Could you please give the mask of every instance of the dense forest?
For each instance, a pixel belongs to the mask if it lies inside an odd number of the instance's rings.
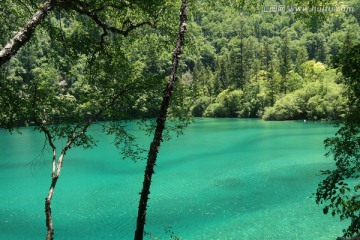
[[[244,11],[225,4],[219,4],[211,8],[203,1],[190,13],[188,38],[189,42],[185,50],[184,61],[181,67],[182,79],[174,106],[182,106],[186,109],[190,109],[194,117],[225,117],[262,118],[266,120],[304,119],[319,120],[324,119],[333,120],[342,118],[347,110],[346,105],[347,100],[342,94],[343,90],[342,75],[338,70],[339,59],[349,44],[358,42],[360,38],[359,16],[357,11],[358,1],[346,3],[352,7],[352,11],[340,11],[332,14],[315,26],[309,27],[303,19],[296,17],[296,12],[290,10],[269,12],[261,8],[256,11]],[[54,102],[49,105],[72,104],[72,117],[76,118],[76,111],[91,112],[97,103],[81,100],[85,94],[91,94],[93,98],[106,97],[110,92],[104,89],[113,89],[116,83],[108,79],[118,77],[126,82],[136,82],[147,89],[144,93],[139,86],[132,96],[124,104],[121,118],[155,117],[160,99],[157,79],[166,79],[166,70],[170,67],[168,47],[174,40],[168,32],[176,19],[170,15],[166,22],[160,21],[156,29],[148,28],[134,31],[134,36],[121,39],[117,36],[103,35],[100,28],[96,28],[67,12],[60,12],[53,15],[31,40],[32,44],[21,49],[19,54],[11,60],[5,72],[7,80],[22,86],[24,93],[30,82],[58,86],[45,94]],[[4,9],[2,18],[3,24],[0,45],[4,45],[19,21],[28,11],[19,11],[14,4],[14,9]],[[282,3],[267,1],[262,6],[279,5]],[[94,83],[102,83],[97,89],[90,85]],[[12,116],[19,121],[25,120],[20,116]],[[54,114],[63,110],[52,108]],[[114,69],[126,69],[120,73]],[[98,46],[95,41],[104,41]],[[9,108],[9,104],[4,104],[4,109]],[[44,94],[41,87],[38,94]],[[58,95],[54,99],[51,94]],[[140,39],[139,34],[145,34]],[[113,43],[109,44],[109,37]],[[183,110],[178,108],[174,112]],[[74,106],[75,99],[78,104]]]
[[[306,12],[302,10],[297,11],[285,4],[301,4],[302,1],[263,1],[259,2],[243,1],[193,1],[186,16],[187,1],[80,1],[64,0],[30,1],[5,0],[0,3],[0,127],[12,131],[24,126],[33,126],[45,135],[45,142],[52,151],[52,171],[50,188],[45,203],[45,208],[48,239],[54,239],[50,204],[66,153],[72,147],[90,148],[96,145],[96,137],[86,131],[96,121],[105,133],[114,136],[114,142],[123,155],[134,160],[140,159],[144,151],[136,143],[136,138],[126,131],[126,121],[135,120],[142,130],[152,133],[156,127],[154,139],[149,151],[144,180],[147,189],[141,195],[139,216],[142,227],[145,223],[145,215],[152,174],[160,144],[173,131],[180,133],[193,117],[261,118],[265,120],[342,120],[343,124],[336,137],[327,139],[325,143],[337,164],[337,170],[323,172],[329,176],[318,186],[317,203],[332,202],[323,209],[325,214],[332,210],[333,215],[339,214],[342,219],[350,218],[352,222],[345,235],[350,236],[359,232],[360,226],[358,214],[360,204],[348,186],[357,191],[360,187],[352,182],[358,171],[359,147],[359,127],[358,119],[359,95],[358,76],[360,36],[360,1],[314,1],[318,4],[347,5],[342,11],[329,12],[323,11]],[[58,139],[66,140],[59,153],[56,144]],[[286,6],[269,12],[268,6]],[[143,230],[134,239],[143,239]],[[183,39],[187,25],[186,44]],[[302,2],[311,6],[312,1]]]
[[[347,110],[346,105],[347,99],[342,96],[343,86],[341,72],[337,71],[340,56],[350,44],[359,41],[360,28],[358,24],[359,18],[357,10],[333,14],[315,26],[309,27],[303,19],[296,18],[296,12],[290,10],[269,12],[263,11],[250,14],[243,12],[230,11],[228,7],[219,7],[209,13],[205,10],[195,12],[191,27],[192,35],[195,40],[199,56],[195,61],[188,61],[188,70],[183,76],[184,81],[191,84],[196,94],[196,98],[192,106],[192,115],[199,117],[223,117],[262,118],[268,120],[307,119],[313,120],[342,118]],[[358,2],[347,3],[357,9]],[[268,6],[281,4],[267,2]]]

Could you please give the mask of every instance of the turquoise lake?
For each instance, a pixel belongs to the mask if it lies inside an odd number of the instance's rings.
[[[285,239],[323,240],[334,239],[341,234],[347,222],[340,222],[337,217],[323,215],[321,206],[316,205],[313,195],[319,182],[323,178],[318,171],[333,168],[333,159],[324,157],[323,139],[334,135],[336,128],[327,123],[285,121],[287,122],[267,122],[259,120],[219,119],[198,119],[186,129],[185,134],[162,144],[153,180],[147,217],[146,231],[158,239],[169,239],[170,235],[164,230],[169,229],[182,239],[235,239]],[[64,161],[63,169],[57,185],[52,203],[52,208],[56,240],[64,239],[133,239],[135,228],[139,195],[142,185],[145,161],[122,160],[118,150],[111,144],[112,138],[101,133],[95,126],[91,130],[99,141],[98,146],[93,149],[84,150],[75,148],[70,149]],[[23,130],[23,135],[11,135],[0,129],[0,239],[12,240],[27,239],[45,239],[46,230],[45,225],[44,202],[50,183],[51,172],[50,151],[46,150],[40,155],[44,140],[43,135],[28,128]],[[142,143],[148,148],[149,138],[142,137]],[[134,130],[137,135],[143,134]]]

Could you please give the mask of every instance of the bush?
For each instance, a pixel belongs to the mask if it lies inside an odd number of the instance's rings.
[[[211,104],[211,100],[210,97],[201,97],[195,101],[193,106],[191,110],[192,115],[195,117],[202,117],[207,107]]]
[[[319,81],[317,82],[309,83],[303,88],[299,89],[294,92],[287,95],[277,101],[273,107],[266,108],[263,116],[261,117],[265,120],[292,120],[299,119],[328,120],[335,120],[343,117],[346,111],[346,100],[342,94],[343,87],[340,85],[333,82],[327,82]]]
[[[218,103],[212,103],[214,104],[210,104],[206,109],[203,115],[205,117],[227,117],[228,115],[226,111],[226,109],[222,104]]]
[[[225,108],[228,115],[227,117],[238,117],[238,111],[239,111],[244,107],[243,104],[243,92],[240,90],[233,90],[235,91],[228,92],[228,93],[223,100],[223,104]]]
[[[303,118],[305,117],[306,113],[303,112],[302,107],[297,100],[298,95],[294,94],[289,94],[284,97],[278,100],[273,107],[269,107],[265,108],[265,111],[262,117],[265,120],[291,120]]]

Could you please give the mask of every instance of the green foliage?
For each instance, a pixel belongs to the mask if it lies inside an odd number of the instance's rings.
[[[243,90],[234,90],[232,91],[228,90],[224,90],[224,91],[220,93],[213,104],[208,105],[208,106],[205,110],[203,116],[208,117],[238,117],[240,111],[242,107],[243,94]]]
[[[286,95],[277,101],[273,107],[266,108],[262,119],[269,120],[305,119],[320,120],[328,119],[335,120],[345,116],[347,100],[343,95],[343,88],[342,84],[338,84],[335,82],[339,77],[334,70],[330,70],[326,71],[323,66],[314,62],[307,62],[304,68],[305,83],[304,86]],[[310,63],[312,64],[312,67],[308,68]]]
[[[348,228],[343,230],[345,237],[350,237],[360,232],[360,196],[358,192],[359,188],[358,180],[359,176],[360,150],[360,97],[360,67],[360,46],[354,42],[350,42],[347,47],[347,51],[342,60],[342,72],[346,79],[345,84],[347,89],[346,94],[349,100],[348,104],[349,110],[347,113],[344,123],[340,125],[340,128],[334,137],[329,138],[325,140],[325,145],[328,150],[327,156],[333,156],[336,166],[335,170],[330,170],[322,172],[327,176],[323,181],[319,183],[316,195],[316,202],[319,204],[325,204],[323,212],[326,214],[330,212],[333,216],[338,215],[341,220],[350,219],[351,222]]]
[[[304,113],[302,109],[302,106],[300,106],[299,99],[295,94],[289,94],[275,103],[276,104],[272,107],[265,108],[265,111],[262,117],[265,120],[285,120],[289,119],[291,120],[295,119],[304,118]]]
[[[192,108],[191,112],[194,117],[202,117],[204,112],[211,103],[211,101],[210,97],[203,97],[196,99],[196,100],[193,105]]]
[[[261,117],[268,120],[307,119],[340,120],[346,115],[346,121],[335,137],[327,139],[325,143],[336,162],[336,170],[326,172],[329,176],[318,186],[317,203],[326,202],[324,212],[351,219],[352,223],[344,233],[348,236],[360,231],[360,200],[357,192],[360,188],[356,181],[359,171],[360,69],[360,45],[359,11],[344,13],[275,12],[271,13],[261,12],[262,7],[268,4],[282,4],[282,1],[198,1],[192,2],[192,16],[188,25],[189,33],[180,70],[182,75],[171,103],[169,121],[163,139],[171,138],[170,130],[179,134],[190,121],[189,112],[198,117]],[[134,159],[141,159],[144,152],[135,142],[135,136],[131,135],[125,127],[126,120],[137,119],[141,129],[149,132],[155,125],[153,118],[158,113],[162,92],[171,64],[172,49],[177,25],[179,1],[130,1],[113,1],[94,0],[78,2],[95,13],[104,3],[125,4],[123,9],[105,6],[99,15],[101,20],[120,29],[130,26],[130,21],[135,24],[150,20],[155,26],[135,29],[125,37],[115,34],[100,27],[88,16],[80,14],[69,7],[58,6],[38,29],[28,44],[9,62],[0,68],[0,127],[10,130],[29,125],[37,125],[37,130],[44,131],[44,125],[54,139],[67,140],[90,123],[97,122],[103,131],[114,136],[114,143],[124,155]],[[25,0],[21,1],[3,0],[0,5],[0,47],[4,46],[18,29],[25,24],[42,2],[37,0]],[[342,1],[302,1],[287,1],[288,5],[311,7],[342,4]],[[72,144],[87,148],[96,146],[96,137],[86,132]],[[358,0],[348,2],[357,9],[360,5]],[[345,79],[335,71],[340,66]]]
[[[182,92],[192,96],[179,98],[186,105],[190,104],[195,117],[203,115],[210,99],[212,103],[220,103],[225,109],[225,117],[261,117],[267,107],[273,106],[286,95],[305,87],[308,82],[322,79],[325,69],[337,68],[339,58],[345,50],[346,42],[359,40],[356,12],[319,15],[321,21],[314,27],[318,30],[310,32],[304,25],[308,25],[305,14],[290,11],[273,13],[261,12],[264,6],[282,3],[270,1],[255,3],[248,1],[223,1],[216,4],[211,1],[197,1],[192,4],[191,18],[183,62],[181,68],[184,78]],[[12,75],[16,78],[22,78],[17,87],[36,78],[50,79],[48,83],[66,84],[65,91],[54,99],[49,94],[52,104],[77,105],[92,111],[100,106],[93,101],[85,102],[85,93],[88,97],[97,98],[110,89],[116,88],[115,82],[132,83],[138,88],[143,83],[149,90],[131,96],[122,118],[149,118],[156,115],[161,93],[159,83],[164,83],[170,64],[171,54],[169,50],[176,36],[171,30],[177,27],[177,16],[171,13],[177,11],[179,1],[151,1],[147,2],[133,1],[133,7],[126,13],[113,7],[105,7],[100,19],[120,28],[123,19],[130,18],[135,23],[150,19],[157,19],[155,28],[145,27],[132,31],[127,38],[109,32],[105,36],[103,29],[99,28],[89,16],[81,15],[74,11],[55,9],[37,34],[36,38],[31,40],[31,46],[24,49],[18,57],[17,71],[23,73]],[[8,32],[16,30],[18,25],[24,24],[32,11],[36,9],[40,2],[30,1],[17,2],[6,9],[10,1],[3,1],[0,6],[10,18],[1,18],[4,28],[0,29],[6,34],[0,35],[0,43],[4,44],[11,36]],[[327,97],[313,95],[306,116],[327,116],[333,107],[327,106]],[[241,97],[229,97],[226,104],[214,101],[223,90],[243,90]],[[24,120],[24,114],[6,114],[10,124],[32,123]],[[332,1],[314,3],[310,2],[288,1],[287,6],[302,6],[336,4]],[[102,1],[90,1],[87,6],[91,10],[101,6]],[[122,62],[114,63],[106,59],[114,53]],[[341,114],[330,118],[340,118],[345,110],[340,108],[344,105],[340,104],[335,112]],[[108,119],[112,117],[108,112],[103,119]],[[349,5],[356,6],[357,2],[353,0]],[[52,89],[52,95],[57,95],[56,89]],[[93,80],[83,80],[89,75]],[[94,89],[93,84],[103,89]],[[106,54],[100,53],[106,48]],[[84,70],[92,72],[83,74]],[[109,66],[102,69],[102,65]]]
[[[222,104],[218,103],[212,103],[214,104],[210,104],[206,109],[203,115],[205,117],[226,117],[227,115],[226,109],[225,108]]]
[[[320,29],[323,25],[326,19],[330,17],[331,13],[328,11],[302,11],[301,9],[307,8],[308,9],[312,9],[313,7],[321,9],[321,8],[326,7],[338,7],[342,2],[343,1],[325,0],[289,0],[288,3],[289,4],[294,6],[301,10],[294,10],[296,13],[296,17],[302,20],[308,27],[312,32],[314,32]]]
[[[227,95],[222,98],[221,93],[218,97],[217,101],[220,101],[218,102],[223,104],[223,105],[226,109],[229,117],[237,117],[238,113],[236,113],[240,110],[241,106],[241,102],[243,97],[243,91],[241,90],[236,90],[229,92]]]
[[[197,46],[191,54],[191,61],[186,62],[190,72],[186,73],[191,82],[192,88],[197,94],[196,98],[191,100],[193,104],[193,109],[197,109],[201,101],[196,101],[197,98],[207,97],[214,101],[215,106],[210,106],[205,116],[216,116],[211,109],[223,109],[219,113],[227,117],[261,117],[264,113],[266,108],[275,113],[263,117],[267,119],[271,116],[281,119],[307,118],[312,119],[339,119],[344,117],[346,97],[335,98],[337,94],[343,91],[340,76],[334,80],[323,80],[335,76],[330,70],[338,67],[339,58],[346,49],[347,38],[351,41],[358,41],[360,35],[358,29],[355,12],[320,13],[316,14],[289,10],[290,7],[337,6],[341,4],[334,1],[319,2],[309,1],[286,1],[287,8],[286,12],[261,12],[264,6],[279,5],[285,3],[280,1],[263,1],[256,6],[256,11],[241,10],[229,4],[212,4],[199,2],[193,14],[192,45]],[[290,101],[293,105],[286,103],[288,110],[277,114],[275,109],[270,110],[279,100],[296,91],[301,89],[305,92],[309,82],[321,81],[338,83],[323,87],[319,84],[313,87],[320,88],[329,88],[329,93],[323,94],[321,90],[313,91],[314,95],[307,94],[306,104],[296,111],[289,111],[299,108],[296,101]],[[242,90],[241,100],[233,101],[240,105],[229,109],[223,102],[218,101],[225,90]],[[290,95],[289,100],[298,97]],[[278,103],[277,110],[283,104]],[[200,112],[196,112],[195,116],[200,116]],[[291,115],[286,117],[286,111]],[[306,18],[313,19],[309,22]]]
[[[86,126],[89,121],[94,122],[112,120],[112,122],[103,127],[103,131],[117,135],[116,145],[125,147],[122,151],[130,156],[135,156],[135,150],[128,145],[136,139],[125,133],[124,128],[116,125],[119,120],[154,117],[157,113],[161,99],[162,91],[171,63],[171,51],[178,23],[176,14],[179,2],[169,1],[133,1],[131,7],[119,8],[108,6],[102,7],[104,1],[91,1],[83,6],[90,10],[101,8],[100,18],[115,27],[122,28],[127,27],[127,21],[134,23],[156,19],[156,28],[142,27],[134,30],[126,37],[110,32],[105,33],[90,17],[70,10],[63,6],[55,9],[38,29],[28,44],[21,48],[19,54],[1,68],[0,99],[0,127],[10,130],[25,125],[38,125],[37,130],[44,131],[41,126],[46,127],[53,138],[68,140]],[[35,11],[38,7],[33,1],[16,2],[12,5],[7,1],[0,4],[1,9],[11,5],[7,11],[20,19],[8,21],[2,19],[7,34],[0,35],[0,44],[6,42],[11,36],[7,30],[11,29],[15,30],[24,23],[32,13],[28,8]],[[178,106],[185,106],[185,94],[188,86],[178,86],[179,94],[176,94],[171,106],[171,115],[174,119],[174,127],[169,129],[179,132],[181,127],[187,124],[186,109],[179,111]],[[76,146],[91,147],[96,145],[95,137],[85,133],[72,144]],[[161,18],[157,15],[162,12]]]

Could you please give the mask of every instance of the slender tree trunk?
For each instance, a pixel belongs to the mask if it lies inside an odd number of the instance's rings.
[[[71,145],[73,141],[71,139],[63,150],[59,158],[57,166],[54,165],[56,164],[53,159],[53,161],[52,178],[50,187],[48,193],[47,197],[45,199],[45,207],[46,223],[47,231],[46,240],[53,240],[54,238],[54,228],[52,219],[51,206],[51,201],[53,196],[57,181],[60,175],[62,167],[62,163],[65,155],[68,149]],[[56,154],[55,150],[54,149],[54,154]]]
[[[45,200],[45,207],[46,223],[47,231],[46,240],[53,240],[54,230],[52,219],[51,209],[51,205],[50,205],[53,194],[58,178],[56,175],[56,177],[52,177],[52,180],[50,188],[48,194],[47,198]]]
[[[154,167],[156,163],[157,156],[162,139],[162,135],[165,125],[168,110],[174,86],[176,79],[176,74],[180,57],[182,52],[182,48],[184,44],[184,38],[186,30],[188,0],[182,0],[182,3],[180,11],[180,20],[178,36],[176,47],[173,54],[172,61],[172,70],[165,89],[163,94],[163,98],[159,114],[157,120],[157,126],[155,131],[153,140],[150,146],[144,177],[143,186],[140,198],[138,210],[137,223],[134,239],[137,240],[142,240],[144,235],[144,227],[146,219],[146,213],[147,207],[148,197],[150,193],[150,188],[152,176],[154,172]]]
[[[56,161],[56,148],[53,141],[53,138],[50,132],[36,117],[34,112],[34,120],[37,126],[39,126],[45,134],[46,137],[53,151],[52,162],[52,175],[51,184],[45,201],[46,228],[47,228],[46,240],[54,240],[54,228],[52,219],[51,206],[51,202],[57,182],[61,172],[64,158],[67,152],[75,141],[80,138],[85,134],[92,123],[108,109],[114,105],[122,95],[129,91],[129,86],[125,86],[122,90],[117,93],[108,104],[103,105],[103,108],[93,115],[80,130],[78,133],[76,130],[79,127],[75,127],[72,136],[68,140],[66,146],[62,149],[61,153],[57,162]],[[36,91],[35,89],[34,102],[34,109],[36,109]]]
[[[23,28],[18,32],[16,34],[5,46],[0,52],[0,66],[1,66],[8,61],[17,53],[19,49],[29,41],[36,28],[48,14],[54,7],[56,1],[54,0],[46,0],[42,5],[40,9],[35,13],[31,19],[26,25],[24,28]]]
[[[48,240],[52,240],[53,238],[54,233],[54,229],[52,220],[51,209],[50,203],[53,195],[57,180],[58,180],[58,176],[56,176],[56,149],[55,145],[54,145],[50,134],[44,126],[43,127],[43,128],[50,144],[53,150],[52,167],[52,179],[48,195],[45,199],[45,208],[46,222],[47,232],[46,239]]]

